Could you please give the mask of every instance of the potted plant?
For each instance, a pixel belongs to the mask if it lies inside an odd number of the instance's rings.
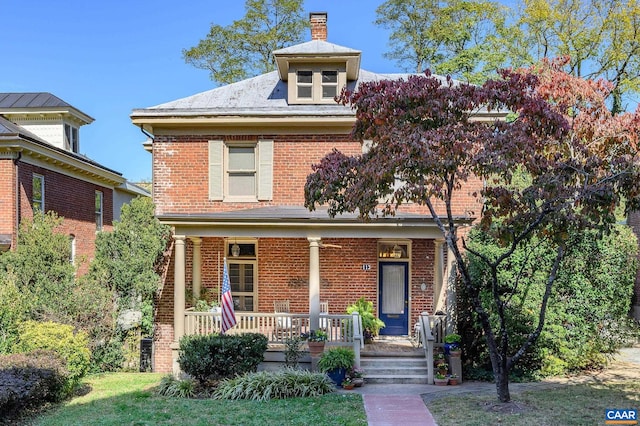
[[[361,387],[364,383],[364,370],[358,367],[352,367],[347,373],[347,377],[350,378],[353,383],[355,387]]]
[[[448,334],[444,337],[444,349],[446,354],[452,356],[459,356],[460,353],[461,337],[459,334],[452,333]],[[450,353],[454,350],[455,354]]]
[[[438,364],[437,368],[438,372],[439,373],[445,375],[447,374],[449,365],[446,363],[440,363],[442,364]]]
[[[459,380],[457,375],[455,374],[451,374],[449,377],[449,384],[452,385],[457,385],[459,384]]]
[[[434,381],[435,385],[440,386],[446,386],[448,383],[448,379],[445,375],[438,373],[436,373],[434,379]]]
[[[344,347],[334,347],[322,353],[318,361],[318,369],[322,372],[326,373],[334,382],[339,388],[346,376],[346,372],[353,368],[355,361],[355,354],[352,349]]]
[[[378,318],[375,317],[373,309],[373,302],[365,300],[365,297],[362,297],[347,307],[347,313],[351,314],[357,311],[360,316],[362,322],[363,332],[365,343],[371,343],[374,337],[378,335],[380,329],[385,327],[384,322]]]
[[[354,389],[355,385],[352,380],[348,377],[344,377],[346,378],[342,381],[342,385],[343,389],[350,390]]]
[[[322,330],[312,330],[308,333],[302,333],[301,336],[302,339],[307,341],[308,348],[311,356],[317,356],[321,354],[324,350],[325,343],[328,337],[326,332]]]

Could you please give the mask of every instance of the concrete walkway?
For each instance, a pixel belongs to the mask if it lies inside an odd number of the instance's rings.
[[[421,384],[366,384],[362,387],[347,391],[340,389],[340,393],[357,393],[362,395],[369,426],[400,426],[409,425],[436,426],[435,420],[424,403],[432,400],[453,395],[466,394],[478,394],[497,395],[495,383],[467,381],[457,386],[440,386]],[[526,383],[511,383],[509,387],[512,393],[527,390],[545,389],[591,380],[592,376],[586,375],[578,378],[554,378],[546,381]],[[633,370],[640,371],[640,345],[636,345],[632,348],[623,348],[615,358],[618,362],[623,362],[622,366]]]

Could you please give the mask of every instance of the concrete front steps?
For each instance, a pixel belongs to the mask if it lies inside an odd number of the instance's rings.
[[[361,366],[365,371],[365,383],[378,384],[427,384],[427,362],[423,351],[417,351],[413,352],[403,352],[369,353],[363,352],[361,355]]]

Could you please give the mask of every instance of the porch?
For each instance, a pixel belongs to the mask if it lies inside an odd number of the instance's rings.
[[[403,339],[379,339],[365,346],[360,315],[355,314],[321,314],[319,320],[319,328],[327,332],[326,347],[337,346],[351,347],[355,354],[355,365],[360,368],[363,354],[367,356],[399,356],[401,352],[405,355],[421,358],[425,361],[427,370],[424,380],[429,384],[434,384],[434,349],[443,346],[443,340],[447,327],[447,316],[422,313],[415,325],[413,334]],[[237,324],[226,334],[257,333],[267,336],[269,348],[265,361],[276,364],[282,363],[286,340],[297,337],[312,330],[310,314],[301,314],[236,312]],[[187,309],[184,319],[184,335],[205,335],[221,331],[221,312],[199,312]],[[307,357],[305,361],[315,368],[314,358]],[[457,370],[461,367],[451,366]],[[461,377],[461,372],[455,371]]]

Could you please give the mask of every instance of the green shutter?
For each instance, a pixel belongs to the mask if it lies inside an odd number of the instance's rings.
[[[223,174],[224,170],[223,163],[223,149],[224,145],[222,140],[211,140],[209,143],[209,150],[208,154],[209,164],[209,200],[222,201],[223,199]]]
[[[258,200],[263,201],[272,200],[273,196],[272,192],[273,172],[273,140],[260,140],[258,143],[258,153],[259,157],[258,162]]]

